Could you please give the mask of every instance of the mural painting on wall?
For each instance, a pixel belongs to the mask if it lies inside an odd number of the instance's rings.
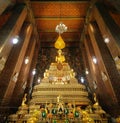
[[[55,62],[55,58],[57,54],[57,50],[54,48],[41,48],[39,52],[38,60],[36,68],[38,72],[39,75],[37,76],[43,77],[43,75],[46,69],[49,69],[50,64],[53,62]],[[64,49],[63,50],[63,54],[65,57],[65,61],[68,62],[68,63],[73,70],[74,68],[75,74],[76,72],[76,76],[77,78],[80,73],[81,75],[81,59],[82,59],[80,55],[80,50],[79,52],[78,48],[66,48]]]

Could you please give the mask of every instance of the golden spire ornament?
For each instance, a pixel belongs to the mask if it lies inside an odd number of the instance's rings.
[[[55,48],[57,49],[61,49],[65,48],[65,43],[60,34],[54,45]]]

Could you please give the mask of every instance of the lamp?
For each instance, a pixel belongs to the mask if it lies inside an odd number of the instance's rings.
[[[67,26],[61,22],[60,21],[59,25],[56,26],[55,31],[60,34],[62,34],[62,33],[67,31]]]
[[[65,48],[65,43],[61,36],[62,33],[67,31],[67,26],[61,22],[56,26],[55,30],[59,35],[54,45],[55,48],[60,50],[64,48]],[[60,19],[61,17],[61,5],[60,7]]]

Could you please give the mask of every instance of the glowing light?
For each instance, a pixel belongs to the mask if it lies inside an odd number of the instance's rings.
[[[86,69],[85,71],[86,75],[90,73],[89,72],[87,68]]]
[[[36,69],[33,69],[32,74],[35,75],[36,73]]]
[[[94,64],[97,64],[97,60],[95,56],[92,58]]]
[[[19,40],[19,36],[15,36],[12,41],[14,43],[12,44],[17,44]]]
[[[110,39],[109,38],[105,38],[104,41],[105,43],[109,43],[110,41]]]
[[[82,76],[80,80],[81,80],[81,83],[84,83],[84,78]]]
[[[25,60],[25,64],[28,64],[29,62],[29,57],[26,57]]]
[[[40,76],[37,81],[39,84],[41,80]]]

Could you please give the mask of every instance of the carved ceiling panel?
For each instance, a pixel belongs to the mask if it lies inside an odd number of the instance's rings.
[[[62,33],[62,38],[67,42],[68,42],[69,46],[71,45],[72,47],[72,43],[69,43],[70,42],[79,42],[83,28],[85,23],[85,19],[89,4],[89,1],[65,1],[59,2],[61,1],[49,2],[51,1],[47,2],[46,2],[35,1],[31,2],[31,5],[35,19],[35,20],[39,34],[40,34],[40,39],[42,43],[47,42],[48,42],[48,44],[53,43],[56,39],[59,33],[55,32],[55,27],[61,22],[63,22],[68,28],[67,33],[66,31],[63,35]]]
[[[84,17],[86,15],[86,11],[88,7],[89,3],[88,5],[88,2],[32,2],[32,6],[35,17],[61,17],[59,16],[66,17]]]

